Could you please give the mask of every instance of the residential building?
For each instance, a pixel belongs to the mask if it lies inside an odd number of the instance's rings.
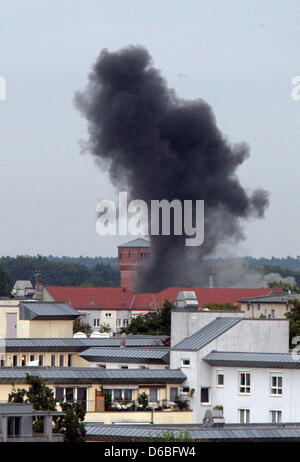
[[[291,310],[292,302],[295,299],[300,299],[300,294],[284,293],[273,293],[266,296],[252,297],[244,298],[240,300],[241,306],[241,310],[245,312],[245,317],[257,318],[261,317],[270,318],[285,318],[287,313]]]
[[[62,367],[82,367],[99,366],[107,368],[119,368],[123,367],[134,368],[165,368],[169,365],[169,349],[165,345],[167,337],[163,336],[133,336],[129,335],[126,339],[126,348],[120,348],[121,337],[117,336],[112,338],[94,338],[90,337],[82,338],[4,338],[0,344],[1,367],[51,366]]]
[[[25,383],[26,374],[31,374],[37,376],[46,381],[48,386],[53,390],[59,411],[59,403],[63,401],[80,401],[86,411],[85,421],[98,421],[106,423],[121,422],[151,422],[162,423],[167,422],[192,423],[192,410],[183,411],[175,410],[175,400],[186,377],[181,370],[143,369],[122,369],[106,370],[91,367],[85,368],[78,367],[68,368],[40,367],[6,368],[0,368],[0,401],[6,401],[14,386],[27,389],[29,387]],[[145,410],[136,411],[138,405],[138,398],[142,393],[146,393],[149,403]],[[108,410],[105,405],[105,397],[110,399],[111,405]]]
[[[289,321],[284,319],[244,318],[241,313],[233,312],[195,311],[177,307],[172,316],[171,352],[170,367],[174,369],[180,367],[188,379],[183,384],[183,388],[190,393],[190,406],[193,410],[193,422],[198,423],[202,421],[207,410],[222,406],[226,423],[300,422],[300,398],[299,394],[300,372],[300,357],[289,352]]]
[[[238,311],[240,308],[240,299],[248,297],[256,297],[266,295],[273,293],[271,289],[246,289],[200,288],[168,288],[157,293],[136,293],[131,289],[120,287],[75,287],[53,286],[44,286],[42,290],[42,297],[44,301],[63,302],[67,304],[78,311],[81,317],[85,322],[89,323],[92,329],[96,329],[104,324],[109,326],[116,333],[119,329],[128,325],[132,318],[151,312],[155,312],[162,309],[165,299],[174,304],[177,298],[178,293],[184,291],[193,291],[196,295],[197,300],[200,308],[204,307],[207,303],[230,303],[236,305]]]
[[[73,333],[73,321],[80,316],[78,312],[68,305],[64,303],[16,300],[14,299],[0,299],[0,338],[28,338],[41,337],[45,338],[58,337],[72,337]]]

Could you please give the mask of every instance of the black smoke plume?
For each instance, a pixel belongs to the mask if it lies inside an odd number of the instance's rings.
[[[116,52],[103,50],[92,69],[86,90],[76,95],[76,105],[88,121],[89,140],[88,149],[100,162],[103,167],[108,168],[111,181],[120,190],[127,189],[130,199],[142,199],[148,203],[154,199],[205,200],[205,243],[199,247],[185,247],[185,236],[157,236],[151,238],[151,260],[148,267],[140,270],[136,290],[156,291],[169,286],[194,286],[207,285],[207,275],[203,258],[212,254],[219,244],[229,241],[238,241],[244,238],[241,222],[251,216],[262,217],[268,204],[268,194],[262,190],[257,190],[250,194],[242,187],[236,175],[236,170],[250,154],[247,144],[232,145],[218,129],[211,107],[201,99],[190,101],[182,100],[170,89],[158,70],[153,67],[148,51],[142,47],[131,46]]]

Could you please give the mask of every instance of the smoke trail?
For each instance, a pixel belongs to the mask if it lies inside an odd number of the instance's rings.
[[[244,238],[241,222],[251,216],[262,217],[268,204],[268,194],[262,190],[256,190],[250,196],[241,185],[236,175],[236,170],[250,154],[246,144],[231,145],[217,127],[214,115],[209,105],[202,100],[186,101],[177,97],[174,91],[169,89],[165,80],[152,65],[149,53],[142,47],[130,47],[114,52],[103,50],[92,69],[86,90],[76,95],[77,106],[88,122],[89,139],[88,150],[108,168],[111,180],[117,188],[126,188],[131,199],[142,199],[148,203],[154,199],[205,200],[205,242],[200,248],[188,248],[184,246],[184,236],[151,237],[151,261],[147,269],[140,270],[137,289],[154,291],[170,286],[191,286],[200,282],[202,259],[213,252],[219,244],[231,240],[239,241]]]

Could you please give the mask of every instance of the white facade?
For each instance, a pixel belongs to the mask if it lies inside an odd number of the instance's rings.
[[[170,369],[181,368],[187,378],[182,387],[191,391],[190,406],[193,410],[193,423],[202,423],[205,411],[216,406],[222,406],[226,423],[264,423],[276,419],[286,422],[300,422],[300,370],[294,369],[253,368],[212,366],[202,359],[214,350],[228,352],[289,353],[289,324],[287,320],[279,319],[250,319],[242,318],[238,323],[209,342],[196,351],[176,350],[171,350]],[[241,314],[221,312],[193,312],[173,311],[172,316],[172,348],[184,339],[194,334],[213,321],[218,317],[241,317]],[[282,393],[275,396],[270,391],[271,374],[276,374],[282,379]],[[241,372],[250,374],[250,393],[241,393],[239,387],[239,377]],[[217,383],[217,371],[222,371],[224,385]],[[275,413],[270,411],[282,411]]]

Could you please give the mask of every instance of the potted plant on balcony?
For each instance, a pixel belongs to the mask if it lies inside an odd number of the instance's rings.
[[[175,400],[176,407],[181,411],[183,411],[187,409],[188,407],[188,401],[186,400],[184,400],[179,397],[178,396]],[[175,406],[174,409],[175,411]]]
[[[144,392],[138,395],[138,404],[140,408],[140,410],[144,411],[149,410],[150,410],[149,405],[148,395]]]

